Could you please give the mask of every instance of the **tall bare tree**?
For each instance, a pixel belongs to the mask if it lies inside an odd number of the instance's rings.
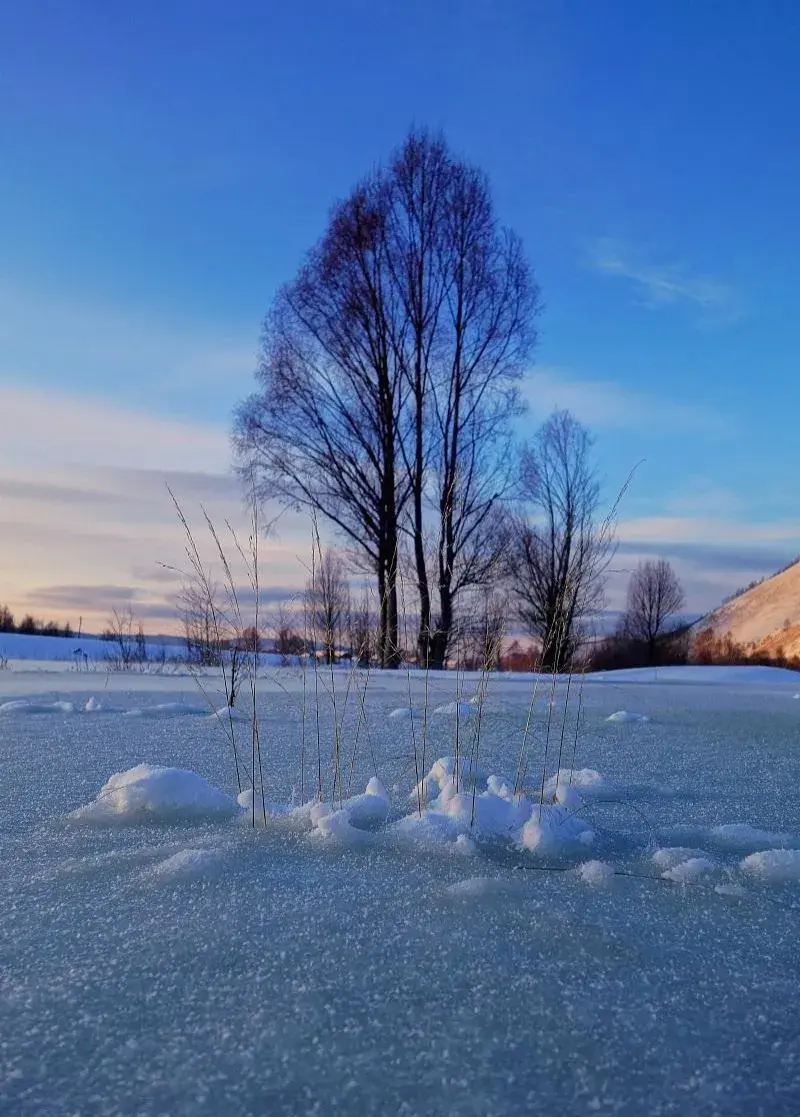
[[[558,672],[569,667],[581,641],[581,622],[599,609],[603,600],[604,576],[613,551],[609,522],[598,524],[599,486],[591,455],[592,439],[587,430],[567,411],[557,411],[544,423],[522,456],[522,495],[528,510],[516,519],[505,567],[521,621],[542,646],[541,664]]]
[[[274,497],[321,514],[342,533],[376,573],[381,604],[381,659],[385,666],[397,665],[397,604],[398,518],[408,496],[408,485],[399,485],[397,464],[402,384],[393,356],[388,324],[392,294],[387,279],[383,232],[386,208],[385,186],[375,174],[358,186],[348,199],[335,207],[326,233],[308,257],[295,280],[280,291],[265,324],[259,373],[261,390],[243,403],[236,422],[236,444],[247,474],[257,478],[260,497]]]
[[[683,607],[685,600],[683,589],[673,567],[666,559],[641,561],[630,577],[627,593],[627,607],[621,626],[623,634],[645,647],[648,663],[654,663],[657,659],[659,646],[675,627],[671,622]]]
[[[337,645],[340,641],[349,609],[349,588],[341,559],[332,550],[324,550],[319,556],[306,588],[307,610],[311,632],[319,638],[326,664],[335,662]]]
[[[397,586],[399,551],[404,537],[411,546],[418,595],[420,661],[443,666],[458,593],[485,580],[496,554],[500,502],[508,486],[507,430],[518,405],[514,387],[536,337],[531,325],[539,296],[517,238],[496,223],[486,179],[480,171],[453,157],[442,138],[414,130],[385,167],[368,177],[334,210],[328,229],[297,277],[278,296],[266,324],[260,370],[261,391],[243,404],[237,422],[237,444],[242,460],[255,465],[262,493],[317,511],[341,531],[376,574],[381,611],[379,658],[385,666],[398,664]]]
[[[497,224],[485,174],[452,156],[442,138],[420,131],[410,133],[391,165],[386,250],[400,313],[391,332],[397,363],[408,386],[407,399],[411,416],[400,445],[410,485],[408,532],[411,537],[419,604],[418,661],[436,668],[444,667],[459,593],[486,582],[500,550],[500,503],[510,483],[508,443],[510,419],[520,410],[515,386],[536,339],[532,324],[538,306],[538,293],[517,237]]]

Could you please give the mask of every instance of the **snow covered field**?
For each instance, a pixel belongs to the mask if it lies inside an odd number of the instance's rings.
[[[556,779],[563,687],[555,707],[540,807],[549,689],[539,688],[521,799],[512,793],[531,692],[529,678],[490,679],[483,708],[469,702],[478,680],[456,695],[454,676],[431,679],[423,766],[423,676],[412,676],[412,717],[406,675],[376,674],[369,680],[356,759],[352,757],[360,710],[343,670],[336,675],[345,807],[332,794],[330,677],[319,685],[325,807],[296,808],[317,789],[316,718],[311,675],[306,695],[304,793],[300,796],[301,676],[297,669],[276,669],[261,683],[260,726],[269,823],[253,830],[246,791],[240,804],[225,717],[213,717],[190,677],[80,675],[62,665],[16,665],[0,677],[0,1114],[228,1114],[468,1115],[553,1114],[793,1115],[800,1114],[800,700],[799,676],[766,668],[688,669],[614,673],[587,679],[574,762],[575,688],[562,751],[561,778]],[[249,763],[249,725],[233,721],[244,765]],[[456,788],[452,760],[457,730],[462,763]],[[468,757],[480,730],[478,777]],[[213,705],[224,706],[222,691],[205,679]]]

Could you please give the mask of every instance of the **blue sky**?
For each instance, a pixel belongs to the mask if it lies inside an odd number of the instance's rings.
[[[18,609],[73,613],[83,586],[97,615],[128,586],[145,615],[164,616],[165,583],[147,574],[179,544],[160,485],[165,476],[184,481],[186,500],[236,501],[235,486],[226,481],[230,411],[250,386],[260,322],[278,283],[289,278],[322,228],[330,206],[416,122],[443,128],[453,147],[489,171],[500,216],[522,235],[545,297],[538,356],[527,386],[532,426],[555,405],[569,406],[595,431],[601,468],[611,494],[643,458],[621,512],[619,577],[641,553],[674,557],[696,610],[800,551],[796,472],[800,320],[792,303],[800,286],[800,148],[795,140],[800,110],[800,8],[792,2],[595,1],[307,2],[290,4],[89,3],[6,6],[0,38],[0,519],[0,592]],[[289,521],[275,550],[275,579],[293,585],[301,528]]]

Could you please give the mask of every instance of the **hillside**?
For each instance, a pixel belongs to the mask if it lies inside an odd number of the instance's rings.
[[[742,594],[700,620],[697,625],[697,631],[712,628],[716,637],[725,637],[729,632],[735,643],[772,656],[780,652],[788,656],[800,655],[800,561]]]

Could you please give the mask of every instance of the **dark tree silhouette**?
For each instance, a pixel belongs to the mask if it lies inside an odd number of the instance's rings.
[[[656,662],[661,644],[672,633],[675,626],[672,621],[682,608],[685,602],[684,592],[672,565],[666,559],[642,561],[631,575],[628,586],[626,611],[622,623],[623,634],[644,647],[649,664]]]
[[[599,486],[591,455],[592,440],[587,430],[568,411],[557,411],[545,422],[522,455],[522,494],[529,511],[516,518],[505,565],[522,624],[542,644],[541,665],[559,671],[570,668],[581,639],[581,622],[602,607],[604,575],[612,554],[610,523],[598,524]]]

